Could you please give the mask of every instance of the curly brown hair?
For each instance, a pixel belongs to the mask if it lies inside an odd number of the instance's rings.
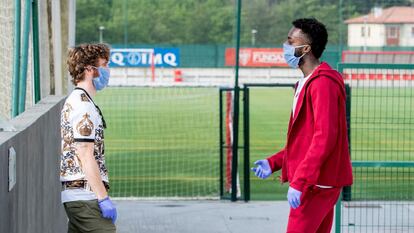
[[[105,59],[109,62],[110,49],[108,45],[104,44],[82,44],[70,49],[68,55],[67,63],[69,72],[72,78],[71,80],[74,85],[76,85],[84,79],[84,73],[85,69],[89,66],[97,66],[99,58]]]

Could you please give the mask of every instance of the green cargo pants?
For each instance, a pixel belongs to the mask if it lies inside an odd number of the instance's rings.
[[[101,215],[101,212],[96,199],[90,201],[78,201],[68,202],[64,203],[65,210],[69,219],[68,228],[68,233],[116,233],[116,228],[110,219],[103,218]]]

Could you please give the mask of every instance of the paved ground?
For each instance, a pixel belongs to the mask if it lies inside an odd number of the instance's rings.
[[[287,201],[255,201],[247,203],[241,202],[232,203],[227,201],[132,201],[117,200],[118,216],[117,227],[119,233],[245,233],[285,233],[289,208]],[[414,233],[414,202],[394,201],[375,201],[357,202],[343,203],[342,214],[342,228],[341,233],[364,233],[368,232],[375,233],[379,232],[400,233]]]
[[[285,232],[289,208],[287,202],[251,202],[247,203],[241,202],[232,203],[228,201],[120,201],[116,201],[118,212],[118,218],[117,225],[118,233],[133,233],[137,232],[150,233],[248,233],[255,233],[259,232],[270,233]]]

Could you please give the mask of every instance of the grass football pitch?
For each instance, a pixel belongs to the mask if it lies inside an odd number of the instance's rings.
[[[96,101],[103,111],[108,127],[105,133],[105,153],[110,173],[111,187],[111,195],[119,197],[218,197],[219,191],[219,92],[217,88],[159,87],[155,88],[127,87],[110,87],[97,95]],[[414,140],[413,125],[414,98],[412,89],[354,89],[352,93],[351,135],[353,160],[374,161],[413,161]],[[264,158],[278,151],[285,143],[288,120],[292,103],[293,88],[251,88],[250,94],[250,167],[255,160]],[[391,168],[359,168],[354,170],[355,182],[353,193],[355,198],[390,199],[391,190],[401,190],[408,199],[412,198],[413,184],[412,168],[403,168],[395,170]],[[282,185],[278,183],[277,173],[267,180],[260,180],[251,173],[251,199],[256,200],[285,200],[288,184]],[[384,188],[389,191],[379,193]],[[242,183],[242,172],[239,171]]]

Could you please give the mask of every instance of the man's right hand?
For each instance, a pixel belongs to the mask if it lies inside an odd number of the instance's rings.
[[[107,197],[101,200],[98,200],[98,203],[102,213],[102,216],[105,218],[112,219],[112,221],[114,224],[117,218],[117,213],[115,205],[112,202],[109,198],[109,196],[107,196]]]
[[[258,167],[254,167],[250,170],[254,171],[256,176],[262,179],[265,179],[269,177],[272,173],[269,163],[267,159],[262,159],[264,160],[259,160],[254,163]]]

